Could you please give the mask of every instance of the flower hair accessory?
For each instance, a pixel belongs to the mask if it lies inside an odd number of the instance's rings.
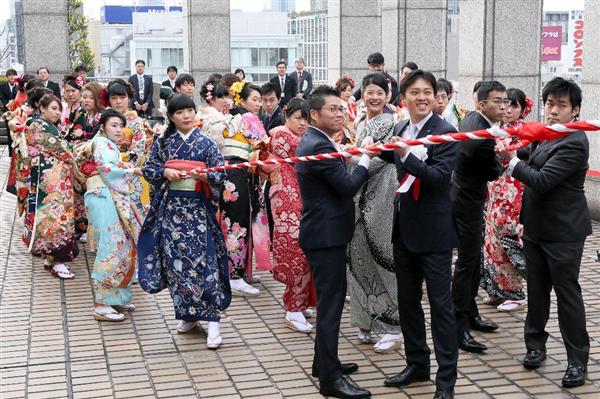
[[[106,108],[107,108],[109,104],[109,100],[108,91],[103,87],[99,92],[99,100],[101,107]]]
[[[213,84],[208,84],[206,87],[206,93],[205,97],[206,101],[210,101],[213,97],[212,94],[212,90],[213,92],[214,88]]]
[[[80,90],[81,90],[82,87],[87,83],[86,79],[82,76],[77,76],[75,79],[76,84],[78,85]]]
[[[532,109],[534,103],[532,99],[528,97],[526,97],[525,104],[526,102],[526,106],[525,108],[522,112],[521,114],[521,118],[525,118],[526,117],[531,113]]]
[[[238,106],[240,105],[241,101],[241,99],[240,94],[244,87],[246,83],[244,82],[235,82],[230,88],[230,93],[233,97],[234,104]]]
[[[356,83],[355,82],[350,76],[344,76],[337,80],[336,85],[337,88],[338,87],[345,81],[349,83],[351,87],[352,88],[356,87]]]

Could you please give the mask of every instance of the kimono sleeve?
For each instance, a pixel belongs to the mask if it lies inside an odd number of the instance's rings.
[[[165,181],[164,174],[165,167],[164,166],[164,162],[160,153],[160,139],[154,140],[150,153],[146,161],[142,166],[142,170],[144,178],[154,186],[159,186]]]
[[[130,192],[127,176],[133,174],[134,168],[122,168],[123,163],[121,159],[121,155],[116,145],[112,145],[106,140],[94,141],[93,154],[97,170],[103,181],[110,190],[126,195]]]
[[[208,138],[205,140],[206,150],[206,163],[209,168],[220,166],[224,166],[224,160],[223,156],[220,152],[216,143],[212,139]],[[213,198],[218,198],[220,194],[221,187],[226,177],[226,173],[223,171],[218,172],[213,172],[207,173],[207,178],[209,186],[210,186]]]

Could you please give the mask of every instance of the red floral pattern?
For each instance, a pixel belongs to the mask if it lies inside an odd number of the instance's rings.
[[[282,297],[286,311],[302,311],[310,306],[314,306],[316,297],[309,264],[299,244],[299,227],[302,204],[298,182],[294,165],[284,163],[272,176],[272,186],[270,192],[272,211],[274,223],[273,242],[273,278],[287,286]],[[274,155],[284,158],[294,156],[300,138],[283,126],[272,132],[271,146]]]

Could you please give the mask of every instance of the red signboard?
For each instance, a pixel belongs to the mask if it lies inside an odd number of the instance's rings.
[[[541,49],[542,61],[561,61],[562,30],[562,26],[543,26],[542,28]]]

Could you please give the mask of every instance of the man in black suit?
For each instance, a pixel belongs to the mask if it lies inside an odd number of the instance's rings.
[[[355,386],[346,380],[343,375],[357,370],[358,366],[353,363],[341,364],[337,353],[340,322],[346,294],[346,255],[347,245],[353,236],[355,215],[353,198],[367,178],[370,156],[361,156],[359,164],[351,175],[347,174],[345,162],[341,159],[311,162],[297,163],[296,168],[303,205],[299,231],[299,241],[311,267],[317,294],[317,319],[315,349],[312,374],[320,380],[320,393],[326,396],[345,398],[367,398],[371,396],[370,392]],[[333,87],[321,86],[314,91],[310,103],[310,117],[311,125],[300,141],[296,155],[301,156],[333,152],[337,151],[332,136],[343,128],[343,109],[339,95]]]
[[[177,76],[178,71],[176,67],[172,65],[167,68],[167,73],[168,79],[162,82],[161,86],[171,89],[171,93],[175,93],[177,92],[175,84]],[[168,97],[167,90],[163,93],[163,90],[161,90],[160,97],[161,99],[166,100]]]
[[[458,347],[457,338],[452,332],[456,330],[451,293],[451,273],[452,251],[457,242],[455,227],[450,199],[450,182],[458,148],[457,142],[438,145],[429,145],[422,147],[402,148],[380,155],[383,159],[396,165],[400,189],[396,198],[392,238],[398,289],[398,299],[400,320],[404,341],[407,366],[401,373],[386,379],[384,384],[388,386],[401,387],[416,381],[428,381],[430,377],[430,350],[426,342],[426,329],[423,310],[421,306],[423,280],[425,279],[431,311],[431,320],[434,349],[439,367],[437,372],[435,399],[452,398],[457,374]],[[432,112],[437,85],[435,78],[429,71],[415,70],[400,83],[401,100],[406,102],[411,119],[397,123],[391,142],[456,132],[452,126]]]
[[[391,90],[391,95],[390,104],[394,105],[398,105],[399,100],[399,96],[398,83],[390,74],[385,71],[385,64],[384,57],[381,53],[377,52],[369,55],[367,61],[369,74],[370,73],[382,72],[385,76],[390,82]],[[358,87],[355,91],[352,96],[356,101],[360,100],[362,95],[361,87]]]
[[[488,349],[485,345],[475,340],[470,333],[471,329],[484,332],[495,331],[498,327],[495,323],[481,320],[475,300],[480,284],[480,267],[484,225],[483,218],[484,206],[487,196],[487,182],[497,179],[502,171],[501,163],[494,150],[495,139],[469,141],[461,143],[454,172],[451,194],[453,208],[459,240],[458,253],[453,279],[453,299],[456,316],[457,331],[460,349],[478,354]],[[509,104],[505,87],[497,81],[488,81],[481,83],[477,93],[479,102],[478,111],[470,114],[460,123],[459,130],[465,132],[489,128],[502,120]]]
[[[268,132],[275,127],[284,125],[285,122],[284,113],[279,105],[280,97],[279,87],[276,83],[268,82],[261,87],[261,96],[262,106],[259,111],[258,116],[267,132]]]
[[[149,75],[144,75],[145,65],[145,61],[140,59],[135,62],[136,74],[134,74],[129,77],[129,81],[132,85],[134,89],[133,105],[140,116],[152,115],[152,110],[154,106],[153,101],[153,84],[152,79]]]
[[[3,113],[7,111],[6,105],[12,100],[16,97],[17,93],[17,84],[14,79],[17,77],[17,73],[15,69],[8,69],[6,72],[7,81],[1,84],[0,85],[0,106]]]
[[[49,75],[50,73],[48,68],[44,66],[45,67],[40,67],[37,72],[39,80],[40,79],[44,83],[44,87],[48,88],[48,89],[52,90],[55,96],[60,99],[61,97],[61,92],[59,84],[50,80],[49,79]]]
[[[282,109],[292,98],[296,96],[298,92],[298,88],[296,80],[292,79],[289,75],[286,74],[287,68],[287,64],[283,59],[276,64],[277,70],[277,75],[273,77],[270,81],[278,86],[280,90],[280,100],[279,104]]]
[[[17,94],[18,86],[15,80],[17,76],[17,73],[15,69],[8,69],[6,72],[7,81],[1,84],[0,85],[0,115],[8,110],[7,105],[11,100],[15,99]],[[12,138],[9,131],[7,135],[7,140],[9,155],[12,155]]]
[[[524,251],[527,267],[528,308],[524,331],[527,353],[523,361],[524,368],[533,369],[539,368],[546,357],[546,342],[549,334],[545,331],[550,309],[550,293],[553,287],[556,294],[559,326],[567,353],[568,366],[561,383],[564,387],[573,387],[585,384],[590,345],[586,325],[585,309],[578,280],[585,238],[593,232],[584,190],[589,154],[589,144],[585,132],[577,131],[557,140],[532,143],[528,163],[519,160],[514,152],[506,152],[504,146],[499,145],[500,155],[510,160],[508,170],[511,175],[525,184],[522,203],[521,219],[524,227]],[[579,114],[582,97],[580,89],[576,83],[557,77],[548,82],[542,91],[545,119],[548,125],[573,121]]]
[[[305,64],[304,59],[301,57],[295,60],[296,70],[290,74],[290,78],[297,82],[298,92],[298,97],[302,98],[306,100],[310,99],[310,94],[313,89],[313,79],[311,73],[305,70]]]

